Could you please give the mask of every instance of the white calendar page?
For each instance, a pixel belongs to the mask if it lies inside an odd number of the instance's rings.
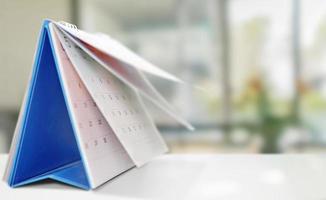
[[[96,103],[87,90],[84,84],[71,63],[54,31],[51,25],[51,35],[54,46],[60,74],[70,111],[74,128],[76,133],[81,152],[90,181],[90,183],[93,188],[98,186],[121,173],[134,166],[134,164],[116,136],[107,121],[98,108]],[[101,76],[93,76],[89,75],[88,78],[91,78],[94,84],[98,84],[102,81]],[[108,79],[104,81],[114,81]],[[67,47],[69,48],[70,43]]]
[[[145,110],[142,101],[137,92],[130,88],[97,62],[68,38],[65,33],[55,28],[56,32],[63,47],[70,60],[77,72],[99,109],[117,137],[133,161],[138,167],[155,157],[167,151],[167,147],[149,115]]]

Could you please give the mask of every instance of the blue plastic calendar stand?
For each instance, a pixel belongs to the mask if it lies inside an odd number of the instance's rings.
[[[65,93],[61,85],[61,78],[56,65],[56,58],[51,40],[49,28],[49,21],[45,21],[43,25],[35,58],[31,81],[26,100],[25,108],[20,112],[23,112],[19,134],[20,136],[18,140],[12,166],[9,173],[8,183],[12,187],[16,187],[44,179],[52,179],[84,189],[90,189],[90,185],[88,179],[79,150],[79,146],[75,137],[73,124],[71,122],[70,117],[65,98]]]

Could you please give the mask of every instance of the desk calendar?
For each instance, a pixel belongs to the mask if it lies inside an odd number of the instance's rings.
[[[52,179],[84,189],[93,189],[133,167],[140,167],[154,157],[167,152],[167,147],[146,110],[142,99],[146,98],[187,128],[192,129],[191,125],[175,113],[169,104],[151,84],[144,74],[150,74],[167,81],[182,82],[181,80],[144,60],[112,38],[102,34],[91,34],[80,30],[68,23],[45,20],[40,35],[31,77],[18,120],[11,148],[5,179],[11,187],[16,187],[45,179]]]

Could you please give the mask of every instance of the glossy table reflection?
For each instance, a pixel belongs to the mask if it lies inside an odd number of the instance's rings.
[[[5,182],[0,182],[0,199],[45,199],[66,199],[70,198],[75,200],[92,198],[93,200],[100,199],[141,199],[223,199],[231,200],[235,199],[258,200],[280,199],[289,200],[326,200],[326,155],[164,155],[154,160],[143,167],[137,169],[135,168],[110,181],[94,191],[84,191],[52,181],[47,181],[15,189],[9,188]],[[7,155],[0,155],[0,174],[3,174]]]

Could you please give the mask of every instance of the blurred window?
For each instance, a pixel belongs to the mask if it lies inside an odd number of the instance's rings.
[[[322,0],[232,0],[168,0],[164,1],[156,0],[150,1],[140,0],[136,2],[129,0],[112,1],[98,0],[76,0],[78,7],[76,21],[80,28],[90,31],[107,33],[117,39],[148,60],[167,71],[177,75],[193,86],[200,86],[206,90],[196,90],[190,86],[178,86],[149,77],[154,85],[180,113],[196,126],[198,135],[212,141],[219,141],[228,133],[233,141],[241,143],[257,136],[264,140],[266,153],[276,151],[278,143],[289,144],[288,140],[314,144],[324,140],[326,145],[326,138],[323,134],[326,105],[326,66],[326,2]],[[169,132],[181,132],[176,123],[154,107],[150,107],[160,129]],[[307,140],[302,140],[304,132],[314,136]],[[302,127],[297,131],[288,131],[294,126]],[[196,134],[185,136],[189,140]],[[299,133],[298,137],[293,137],[294,132]]]

